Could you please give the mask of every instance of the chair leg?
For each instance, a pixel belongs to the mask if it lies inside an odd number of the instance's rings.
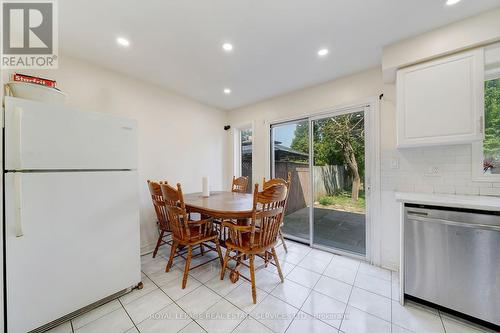
[[[200,252],[203,257],[204,255],[204,248],[202,243],[200,243]]]
[[[185,289],[187,282],[190,265],[191,260],[192,256],[192,247],[190,244],[188,247],[188,252],[186,260],[183,278],[182,283],[182,289]]]
[[[282,244],[286,253],[288,252],[287,249],[287,248],[284,237],[282,233],[281,227],[279,230],[279,235],[282,242]]]
[[[222,266],[221,275],[220,277],[222,281],[223,280],[225,275],[225,270],[226,270],[229,259],[230,251],[231,253],[230,249],[226,249],[226,250]]]
[[[164,235],[164,231],[162,230],[161,230],[155,249],[153,253],[153,258],[157,257],[156,256],[161,243]]]
[[[219,241],[216,237],[214,241],[215,242],[216,248],[219,258],[221,265],[222,267],[223,265],[223,258],[220,246]]]
[[[282,283],[284,282],[284,278],[282,273],[278,258],[275,248],[273,246],[272,251],[272,253],[278,273],[280,277]]]
[[[256,292],[255,277],[255,273],[254,260],[255,256],[256,255],[252,254],[250,256],[250,273],[251,279],[252,293],[253,303],[256,304],[257,298]]]
[[[174,256],[178,246],[178,243],[174,241],[171,247],[171,250],[169,260],[166,267],[166,272],[169,272],[173,263]]]

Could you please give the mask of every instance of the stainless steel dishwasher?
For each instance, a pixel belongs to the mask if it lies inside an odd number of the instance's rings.
[[[407,204],[405,204],[404,237],[404,293],[417,298],[496,325],[500,325],[500,213]]]

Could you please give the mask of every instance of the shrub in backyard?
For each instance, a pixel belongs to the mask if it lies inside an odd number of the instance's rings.
[[[319,199],[319,203],[322,205],[326,206],[334,204],[335,200],[334,201],[334,197],[328,196],[324,196]]]

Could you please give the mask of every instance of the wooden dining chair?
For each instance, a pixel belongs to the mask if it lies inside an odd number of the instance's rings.
[[[186,209],[180,184],[177,184],[177,188],[172,187],[167,182],[161,185],[162,194],[166,205],[166,209],[172,232],[173,243],[171,247],[171,253],[166,268],[168,273],[172,265],[176,251],[180,247],[187,247],[187,255],[185,258],[182,253],[178,254],[186,260],[185,265],[182,283],[182,289],[185,289],[188,277],[189,271],[206,264],[214,260],[219,259],[222,265],[222,255],[217,234],[213,229],[212,219],[207,219],[194,221],[190,221]],[[189,267],[192,259],[204,254],[203,249],[204,247],[217,253],[218,257],[213,258],[193,267]],[[193,257],[193,247],[200,246],[200,253]],[[215,244],[215,248],[208,243],[211,242]]]
[[[168,220],[165,201],[164,201],[161,189],[161,185],[166,183],[162,181],[158,182],[157,181],[147,180],[148,187],[150,192],[153,204],[154,209],[156,214],[159,236],[157,241],[156,246],[153,252],[153,258],[155,258],[160,247],[165,244],[172,245],[171,232],[170,224]]]
[[[231,191],[233,192],[240,193],[245,193],[247,192],[248,182],[248,177],[243,176],[241,177],[235,178],[237,177],[233,176]]]
[[[248,183],[248,177],[243,176],[237,178],[233,176],[231,188],[231,192],[236,193],[247,193]],[[227,237],[227,229],[222,227],[222,222],[224,222],[220,219],[219,219],[214,220],[214,221],[216,228],[217,231],[221,240],[225,240]],[[243,219],[239,220],[235,220],[236,223],[243,224],[245,223],[246,219]]]
[[[276,266],[279,276],[282,282],[284,281],[275,247],[277,243],[280,225],[286,201],[288,188],[282,184],[273,185],[265,189],[261,192],[258,191],[258,184],[255,184],[252,219],[250,225],[246,226],[237,225],[227,221],[223,222],[224,226],[229,229],[229,238],[226,242],[226,251],[221,273],[221,280],[224,279],[226,269],[230,269],[230,280],[234,283],[238,280],[240,276],[251,282],[253,303],[256,304],[257,298],[255,280],[255,271],[265,267],[269,261]],[[242,264],[250,269],[250,278],[244,276],[239,273],[238,269]],[[265,259],[265,264],[255,268],[255,256]],[[236,262],[235,268],[228,267],[228,262],[232,260]],[[272,257],[275,262],[266,259]],[[248,260],[249,264],[244,263]]]
[[[286,210],[290,193],[291,179],[291,172],[288,172],[287,176],[287,180],[285,180],[281,178],[274,178],[267,181],[266,180],[264,176],[263,181],[263,188],[265,189],[274,185],[278,184],[282,184],[286,186],[288,190],[284,209]],[[281,240],[281,244],[283,245],[285,252],[288,252],[284,237],[283,235],[282,228],[284,224],[285,212],[282,215],[282,220],[280,224],[279,235],[279,236]]]

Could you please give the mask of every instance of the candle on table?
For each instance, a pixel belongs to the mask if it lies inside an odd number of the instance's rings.
[[[208,197],[210,196],[209,185],[209,180],[208,176],[202,178],[202,196],[204,197]]]

